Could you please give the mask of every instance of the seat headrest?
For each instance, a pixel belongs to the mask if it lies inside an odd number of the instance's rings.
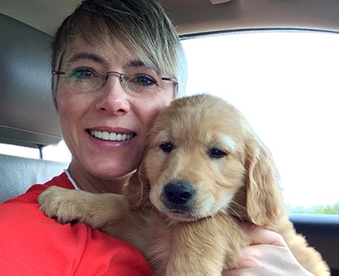
[[[36,29],[4,15],[0,13],[0,122],[0,143],[19,145],[33,147],[58,143],[61,139],[61,133],[58,116],[52,100],[51,89],[51,79],[50,66],[51,50],[50,45],[52,37]]]

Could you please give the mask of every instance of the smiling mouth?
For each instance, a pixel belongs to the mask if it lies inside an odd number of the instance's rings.
[[[93,137],[97,138],[101,140],[110,141],[125,141],[130,139],[134,137],[136,135],[132,134],[124,134],[112,132],[102,131],[96,131],[88,130],[88,133]]]

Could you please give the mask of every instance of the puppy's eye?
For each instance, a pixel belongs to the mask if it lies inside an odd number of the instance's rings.
[[[169,142],[165,142],[159,145],[160,149],[164,152],[166,153],[170,153],[174,148],[173,144],[172,143],[168,141]]]
[[[224,151],[217,148],[212,148],[208,150],[208,155],[212,158],[216,158],[218,159],[223,157],[227,155],[228,153]]]

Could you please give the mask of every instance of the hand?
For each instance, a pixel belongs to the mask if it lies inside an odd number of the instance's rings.
[[[313,275],[302,267],[295,258],[282,237],[282,236],[277,233],[257,227],[249,223],[245,223],[240,225],[240,226],[250,237],[256,244],[248,247],[241,251],[239,256],[238,267],[237,269],[222,272],[222,276],[256,276],[267,275],[274,276],[272,275],[287,276],[311,276]]]

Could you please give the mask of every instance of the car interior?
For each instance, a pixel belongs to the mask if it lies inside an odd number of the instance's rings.
[[[72,12],[81,0],[62,0],[56,1],[34,0],[1,0],[0,6],[0,144],[20,146],[17,151],[23,147],[36,149],[39,158],[22,157],[17,154],[0,153],[0,203],[23,193],[34,183],[43,183],[62,172],[68,166],[67,162],[44,159],[44,147],[59,143],[62,139],[57,112],[53,104],[51,92],[50,45],[54,33],[64,18]],[[162,5],[177,28],[178,33],[184,40],[225,33],[259,30],[305,30],[331,33],[339,36],[339,1],[335,0],[320,1],[316,0],[293,1],[287,0],[161,0]],[[291,214],[291,218],[298,232],[305,236],[311,245],[318,250],[331,268],[331,275],[339,275],[339,215]],[[241,76],[246,81],[247,75]]]

